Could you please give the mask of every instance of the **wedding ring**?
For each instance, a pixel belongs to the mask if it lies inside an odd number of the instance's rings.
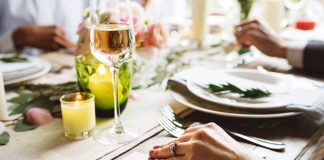
[[[177,154],[176,151],[177,145],[176,141],[174,144],[173,142],[170,146],[170,149],[174,157],[175,156],[176,158]]]

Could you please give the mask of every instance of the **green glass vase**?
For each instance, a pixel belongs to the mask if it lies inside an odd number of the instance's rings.
[[[80,55],[76,57],[76,67],[78,83],[81,91],[94,93],[95,97],[96,117],[109,118],[114,116],[114,105],[112,83],[112,76],[107,65],[98,61],[91,53],[87,54]],[[129,93],[131,81],[132,73],[130,62],[126,62],[120,67],[119,76],[118,74],[119,82],[118,87],[119,101],[120,107],[122,112],[124,110],[127,104]]]

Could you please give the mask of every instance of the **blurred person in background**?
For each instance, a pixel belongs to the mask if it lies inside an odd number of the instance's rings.
[[[187,0],[133,0],[138,2],[144,7],[147,18],[150,20],[162,22],[170,20],[170,19],[181,18],[185,17],[187,6]]]
[[[74,49],[77,38],[76,32],[80,23],[81,23],[84,13],[85,8],[88,6],[88,0],[0,0],[0,53],[7,52],[23,51],[29,54],[38,54],[44,51],[55,51],[61,49]]]
[[[285,58],[288,60],[289,64],[296,68],[304,69],[305,71],[315,73],[324,73],[324,62],[323,64],[324,56],[324,42],[320,41],[295,41],[285,42],[278,38],[275,33],[269,28],[264,25],[260,22],[256,20],[253,20],[244,22],[237,26],[235,34],[238,43],[244,47],[249,47],[253,45],[266,55],[276,57]]]
[[[62,49],[74,49],[78,35],[76,34],[79,25],[82,21],[85,9],[89,4],[88,0],[7,0],[0,0],[0,53],[20,51],[30,54],[38,54],[45,51],[54,51]],[[159,21],[180,16],[184,16],[186,7],[186,0],[133,0],[138,2],[145,7],[145,11],[147,16],[150,20]]]

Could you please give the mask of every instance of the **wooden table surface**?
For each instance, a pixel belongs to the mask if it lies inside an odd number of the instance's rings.
[[[231,118],[212,115],[192,110],[180,104],[171,98],[160,89],[152,89],[149,91],[134,91],[137,92],[145,92],[141,98],[143,103],[137,102],[130,102],[130,108],[136,105],[148,108],[150,109],[150,120],[154,122],[150,123],[150,127],[137,142],[127,149],[120,147],[103,154],[99,154],[92,159],[120,159],[135,152],[140,152],[146,154],[151,147],[156,144],[160,144],[172,138],[169,134],[160,127],[157,122],[159,113],[159,107],[166,103],[168,103],[178,112],[185,114],[184,119],[192,121],[207,122],[214,122],[224,128],[248,135],[284,142],[287,146],[285,150],[281,152],[274,151],[242,142],[241,143],[245,146],[261,156],[267,157],[265,159],[276,160],[305,159],[320,160],[324,159],[324,126],[318,126],[308,120],[302,115],[287,118],[265,119],[247,119]],[[52,73],[38,79],[34,80],[34,82],[45,82],[50,79],[55,81],[57,83],[68,81],[75,79],[74,69],[67,67],[60,74],[56,76]],[[47,55],[43,57],[57,66],[64,65],[69,66],[73,66],[73,57],[60,54],[59,56],[54,54],[52,55]],[[145,99],[149,98],[150,93],[154,93],[161,94],[161,102],[157,101],[149,104],[151,106],[143,106],[145,100]],[[0,159],[6,160],[6,151],[0,148]],[[145,115],[144,110],[135,110],[134,108],[130,111],[135,114]],[[68,64],[58,64],[63,62],[59,60],[64,56]],[[19,148],[19,146],[11,146],[11,148]],[[125,112],[130,112],[128,108],[127,107]],[[56,125],[62,125],[59,121]],[[32,136],[32,130],[28,133]],[[20,145],[18,143],[9,145]],[[19,137],[10,137],[14,139]]]

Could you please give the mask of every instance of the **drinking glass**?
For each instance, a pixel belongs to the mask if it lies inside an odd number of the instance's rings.
[[[296,10],[300,9],[305,6],[305,5],[307,2],[307,0],[284,0],[284,5],[290,10]]]
[[[92,54],[100,61],[108,65],[110,71],[112,76],[112,83],[114,102],[114,122],[112,126],[102,129],[94,135],[95,140],[101,143],[108,144],[108,145],[123,144],[127,143],[138,137],[138,130],[130,127],[124,127],[120,118],[120,107],[118,98],[118,75],[120,66],[131,58],[135,48],[135,39],[133,25],[133,19],[129,5],[129,0],[90,0],[90,16],[91,20],[90,33],[90,46]]]

